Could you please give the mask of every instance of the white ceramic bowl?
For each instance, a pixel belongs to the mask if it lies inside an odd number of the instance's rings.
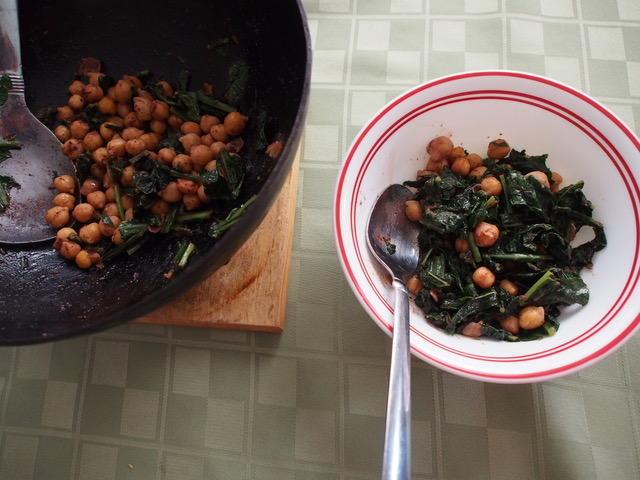
[[[581,92],[550,79],[526,73],[509,71],[480,71],[463,73],[437,79],[416,87],[401,95],[380,110],[362,129],[347,152],[338,177],[334,201],[334,230],[339,257],[348,282],[362,305],[377,324],[390,335],[392,330],[393,291],[366,245],[366,221],[377,196],[389,185],[414,178],[417,170],[423,169],[427,161],[426,144],[437,135],[449,135],[455,144],[484,156],[488,142],[495,138],[504,138],[514,147],[532,154],[548,154],[548,166],[564,176],[564,185],[584,179],[584,192],[595,206],[594,217],[604,223],[609,245],[595,255],[593,269],[583,271],[582,276],[590,290],[590,302],[584,307],[566,307],[560,318],[560,328],[556,335],[535,341],[511,343],[449,335],[428,323],[419,308],[411,304],[411,350],[415,356],[446,371],[477,380],[502,383],[528,383],[559,377],[582,369],[616,350],[640,327],[640,188],[640,141],[633,131],[603,105]]]

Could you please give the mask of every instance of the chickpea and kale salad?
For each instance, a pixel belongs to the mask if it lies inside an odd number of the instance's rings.
[[[419,239],[421,254],[418,270],[406,283],[429,322],[448,333],[476,337],[484,336],[507,341],[532,340],[554,335],[560,326],[561,307],[575,304],[586,305],[589,300],[589,289],[580,276],[582,268],[591,268],[594,254],[607,245],[603,224],[592,217],[594,207],[583,192],[583,182],[562,186],[562,177],[547,166],[547,155],[531,155],[513,148],[503,139],[490,141],[485,158],[454,145],[448,137],[438,136],[426,146],[429,157],[425,170],[418,171],[417,178],[403,183],[415,190],[415,197],[406,204],[407,217],[422,224]],[[578,245],[573,245],[576,234],[583,226],[593,230],[593,238]]]
[[[183,240],[176,249],[175,264],[183,268],[196,247],[189,237],[193,228],[205,229],[208,237],[219,238],[236,222],[254,199],[255,194],[242,202],[241,193],[249,171],[259,175],[259,168],[243,156],[245,141],[243,137],[249,118],[229,103],[214,96],[211,85],[204,84],[200,91],[189,90],[190,74],[184,70],[175,86],[164,80],[158,81],[147,71],[114,79],[103,73],[98,60],[82,59],[81,72],[69,85],[67,104],[41,112],[40,116],[62,143],[61,149],[76,165],[80,186],[69,174],[54,178],[55,196],[45,218],[58,231],[54,247],[65,258],[76,263],[81,268],[99,267],[115,257],[124,254],[132,255],[154,236],[173,235]],[[281,147],[278,141],[268,145],[264,133],[265,116],[256,127],[262,150],[270,158],[277,158]],[[237,88],[243,82],[237,81],[229,88]],[[226,97],[239,97],[239,92]]]

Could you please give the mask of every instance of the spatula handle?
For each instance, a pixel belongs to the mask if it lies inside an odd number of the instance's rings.
[[[13,74],[20,77],[22,76],[22,70],[20,50],[20,40],[17,4],[17,0],[0,0],[0,72],[9,74]]]

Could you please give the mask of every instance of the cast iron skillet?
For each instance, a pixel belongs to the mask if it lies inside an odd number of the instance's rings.
[[[267,133],[271,140],[281,138],[284,142],[283,154],[273,163],[263,154],[252,152],[258,166],[243,192],[244,200],[257,191],[257,198],[238,223],[220,240],[214,241],[203,234],[193,236],[199,252],[184,270],[168,280],[162,275],[170,269],[175,240],[154,242],[134,257],[118,259],[101,269],[80,270],[57,254],[49,243],[20,248],[0,245],[0,345],[12,345],[36,343],[99,331],[139,317],[174,299],[224,265],[259,224],[279,193],[290,170],[300,138],[308,102],[311,60],[309,33],[303,9],[299,0],[268,2],[256,0],[213,1],[209,0],[171,1],[88,2],[80,0],[30,0],[18,2],[27,104],[34,113],[47,106],[58,106],[66,102],[66,89],[83,56],[101,59],[105,72],[116,78],[148,69],[157,77],[175,83],[180,72],[188,68],[191,72],[193,89],[205,81],[213,84],[218,92],[223,93],[227,86],[229,66],[242,59],[250,66],[250,80],[238,107],[252,118],[261,107],[271,116]],[[246,140],[251,144],[255,133],[251,128]],[[230,39],[225,52],[220,39]]]

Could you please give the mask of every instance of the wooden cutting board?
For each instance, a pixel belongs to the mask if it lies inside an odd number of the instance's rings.
[[[209,278],[169,304],[136,321],[150,323],[277,332],[283,332],[285,320],[286,299],[293,235],[300,152],[298,151],[287,180],[274,204],[258,228],[228,263],[218,270]]]

